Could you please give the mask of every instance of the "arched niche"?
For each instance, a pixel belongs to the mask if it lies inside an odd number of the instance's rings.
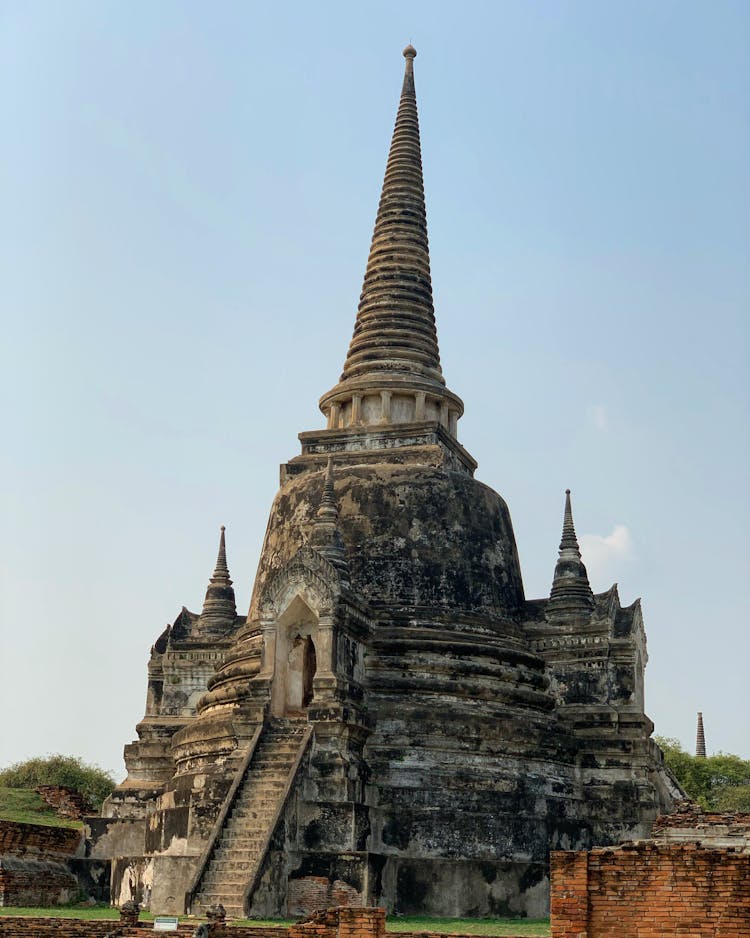
[[[317,656],[316,643],[319,624],[318,616],[298,593],[275,620],[275,665],[271,693],[271,714],[278,717],[300,715],[313,700],[313,681],[317,668]]]

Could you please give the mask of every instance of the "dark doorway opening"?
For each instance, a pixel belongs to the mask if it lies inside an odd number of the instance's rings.
[[[303,708],[309,706],[313,699],[313,682],[317,665],[315,648],[311,638],[308,636],[305,641],[303,659],[303,685],[302,704]]]

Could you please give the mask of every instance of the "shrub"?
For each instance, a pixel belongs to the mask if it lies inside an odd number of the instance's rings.
[[[111,774],[96,766],[86,764],[78,757],[56,754],[45,758],[37,757],[20,762],[0,771],[0,786],[9,788],[32,789],[44,785],[53,785],[71,788],[79,792],[89,800],[95,808],[100,807],[104,799],[111,793],[115,786],[115,781]]]

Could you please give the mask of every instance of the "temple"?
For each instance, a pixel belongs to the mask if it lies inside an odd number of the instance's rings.
[[[463,401],[447,387],[440,363],[433,301],[414,72],[415,49],[407,45],[404,80],[354,330],[340,379],[319,401],[326,428],[300,433],[301,452],[282,466],[247,617],[237,616],[222,531],[219,556],[200,616],[184,609],[151,648],[146,714],[125,754],[128,776],[109,799],[92,838],[92,854],[112,858],[113,894],[117,902],[134,896],[157,912],[201,911],[220,901],[232,916],[296,915],[329,905],[384,905],[391,912],[448,916],[545,915],[549,904],[549,850],[586,848],[646,836],[656,815],[670,811],[680,793],[663,764],[644,706],[645,637],[640,601],[622,606],[616,588],[593,594],[576,538],[570,492],[565,495],[562,535],[548,598],[526,599],[510,515],[503,498],[473,477],[478,465],[457,438]]]

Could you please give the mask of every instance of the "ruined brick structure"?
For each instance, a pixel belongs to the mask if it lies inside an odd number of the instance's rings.
[[[89,895],[98,900],[106,898],[109,892],[110,865],[108,861],[89,860],[85,856],[84,836],[81,830],[0,820],[0,906],[39,907],[56,905],[71,901],[82,895]]]
[[[226,925],[223,920],[208,916],[207,938],[385,938],[385,909],[361,908],[326,909],[290,927],[244,926]],[[139,921],[136,912],[135,918],[121,913],[119,922],[46,917],[45,918],[0,916],[0,938],[109,938],[114,935],[123,938],[142,938],[155,934],[152,922]],[[182,922],[172,934],[187,938],[193,938],[199,929],[196,922]],[[438,938],[434,934],[405,932],[402,938]],[[470,938],[463,934],[448,938]]]
[[[676,938],[683,935],[701,938],[750,938],[750,854],[733,848],[716,848],[696,843],[660,843],[653,840],[573,853],[552,853],[552,938]]]
[[[92,812],[93,806],[85,796],[75,789],[64,786],[47,785],[40,786],[35,789],[45,803],[54,808],[58,817],[76,820],[80,820],[86,815]]]
[[[646,647],[640,603],[622,607],[616,588],[593,595],[579,551],[568,492],[559,555],[549,598],[526,600],[509,511],[503,499],[473,476],[478,465],[457,438],[464,403],[447,388],[440,364],[432,296],[412,48],[407,46],[405,76],[354,332],[340,380],[319,402],[327,428],[300,434],[301,453],[282,466],[247,618],[237,618],[222,538],[219,561],[201,616],[184,611],[152,648],[146,715],[125,755],[129,775],[107,803],[96,849],[113,857],[115,899],[135,894],[156,911],[198,910],[220,900],[231,914],[280,915],[324,902],[384,906],[394,912],[451,915],[545,914],[547,908],[549,848],[582,848],[646,834],[656,814],[670,810],[676,790],[664,768],[642,700]]]

